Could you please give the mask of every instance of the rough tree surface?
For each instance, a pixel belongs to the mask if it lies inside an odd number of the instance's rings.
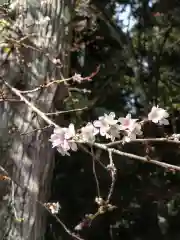
[[[53,168],[54,155],[49,142],[49,138],[52,128],[48,128],[43,131],[32,131],[48,125],[28,107],[1,84],[1,88],[5,91],[7,95],[17,101],[0,101],[0,128],[1,156],[0,163],[9,173],[13,180],[20,184],[24,189],[16,185],[13,193],[11,184],[4,180],[0,184],[0,239],[17,240],[31,240],[42,239],[45,232],[45,212],[37,200],[44,202],[48,201],[49,191],[48,186],[50,182]],[[16,13],[15,23],[21,31],[16,36],[13,32],[13,37],[18,39],[29,34],[36,33],[25,40],[24,44],[16,48],[15,53],[10,54],[8,60],[4,63],[4,54],[1,54],[1,77],[15,87],[22,90],[28,90],[38,86],[50,80],[56,79],[60,79],[60,70],[66,77],[68,73],[68,51],[69,47],[68,44],[70,31],[66,25],[71,15],[71,1],[63,0],[59,1],[55,0],[40,1],[32,0],[21,0],[12,2],[12,12]],[[49,112],[53,110],[53,104],[54,98],[60,106],[66,88],[55,85],[51,85],[48,89],[44,89],[25,96],[34,104],[44,112]],[[54,58],[60,58],[63,64],[62,69],[60,64],[58,69],[52,62]],[[35,50],[36,47],[41,49],[50,55],[46,56],[40,51]],[[34,47],[34,49],[26,47],[28,45]],[[17,59],[17,49],[19,56]]]

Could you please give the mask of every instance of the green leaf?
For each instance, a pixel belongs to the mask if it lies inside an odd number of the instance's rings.
[[[0,19],[0,26],[3,27],[10,26],[10,23],[4,19]]]
[[[5,47],[4,46],[3,51],[8,54],[11,50],[11,48],[7,47]]]

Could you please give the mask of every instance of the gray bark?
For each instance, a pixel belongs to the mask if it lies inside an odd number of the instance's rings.
[[[0,101],[0,155],[1,153],[0,163],[9,173],[10,177],[16,182],[25,187],[23,189],[14,184],[15,190],[13,195],[11,181],[0,181],[0,239],[17,240],[29,240],[44,239],[46,212],[36,201],[48,202],[50,190],[49,188],[53,169],[54,160],[54,156],[49,139],[52,128],[48,128],[42,131],[34,131],[32,130],[41,128],[45,125],[44,121],[31,110],[25,103],[18,101]],[[17,60],[16,53],[10,54],[9,59],[1,68],[1,76],[5,79],[12,85],[18,88],[23,86],[23,90],[32,89],[42,84],[49,79],[60,79],[60,70],[66,77],[68,74],[68,62],[71,36],[70,29],[66,25],[70,20],[72,4],[71,0],[49,0],[45,1],[35,0],[20,0],[12,2],[12,12],[16,11],[16,19],[15,24],[25,34],[34,33],[38,35],[31,37],[25,41],[26,45],[36,46],[49,53],[49,58],[36,50],[21,46],[18,49],[20,57]],[[59,105],[67,93],[64,86],[51,85],[51,87],[36,92],[29,95],[32,103],[44,112],[49,112],[53,110],[54,98]],[[59,57],[63,64],[63,68],[56,68],[50,60],[55,56]],[[11,93],[1,83],[1,87],[9,97]],[[50,20],[46,21],[43,20],[45,16],[49,16]],[[1,64],[5,56],[1,53]],[[18,60],[24,58],[24,63]],[[18,98],[11,94],[11,98]],[[18,38],[18,34],[12,36]],[[40,20],[40,24],[36,23]],[[29,134],[22,134],[29,132]]]

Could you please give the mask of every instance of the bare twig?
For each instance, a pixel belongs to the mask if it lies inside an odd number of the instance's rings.
[[[42,89],[42,88],[46,88],[52,85],[53,84],[57,83],[58,84],[71,80],[73,78],[69,78],[65,79],[57,80],[52,81],[47,84],[41,85],[40,86],[35,88],[31,90],[22,91],[18,90],[20,93],[24,94],[33,93]]]
[[[64,223],[60,220],[60,218],[53,214],[52,214],[50,210],[45,206],[44,205],[42,202],[38,201],[38,203],[46,209],[56,220],[63,228],[65,231],[67,233],[72,237],[78,240],[85,240],[79,236],[68,229]]]
[[[180,141],[176,140],[173,140],[173,137],[168,137],[170,138],[151,138],[137,139],[131,140],[131,141],[126,143],[126,144],[136,142],[141,142],[139,143],[148,142],[162,142],[169,143],[180,144]],[[124,143],[124,141],[123,140],[119,140],[119,141],[112,142],[105,144],[105,145],[109,147],[112,146]]]
[[[180,167],[178,166],[173,165],[166,163],[144,157],[137,155],[125,152],[112,148],[108,148],[106,145],[98,143],[94,143],[92,144],[98,148],[102,149],[106,151],[112,151],[112,153],[122,156],[137,160],[142,162],[147,163],[153,164],[164,168],[168,170],[175,170],[180,171]]]
[[[109,156],[109,158],[110,162],[108,166],[108,170],[110,171],[111,179],[111,181],[112,179],[111,184],[107,198],[107,200],[105,201],[109,202],[111,198],[113,193],[116,180],[116,168],[113,161],[112,152],[110,149],[108,152]]]
[[[102,166],[104,170],[108,171],[106,167],[99,159],[99,156],[98,158],[96,154],[94,157],[95,162],[96,160],[97,162],[98,163]],[[92,156],[92,153],[82,144],[78,146],[85,152]]]
[[[47,123],[50,125],[53,125],[55,127],[60,127],[56,124],[46,116],[46,114],[41,111],[37,108],[22,95],[19,90],[18,90],[10,85],[8,82],[4,81],[4,84],[14,93],[24,102],[35,112]]]
[[[33,93],[42,89],[42,88],[46,88],[56,83],[57,84],[65,83],[65,84],[69,81],[73,79],[73,77],[67,78],[65,79],[62,75],[62,79],[58,80],[54,80],[50,82],[47,84],[41,85],[33,89],[29,90],[21,91],[19,90],[20,93],[24,94]],[[98,72],[100,68],[99,66],[98,66],[95,72],[93,72],[90,76],[84,77],[83,76],[82,80],[89,80],[95,76]],[[88,91],[87,89],[86,92]],[[82,89],[81,91],[83,91]],[[80,89],[79,90],[80,92]]]
[[[5,175],[9,176],[9,174],[0,164],[0,171],[2,171]]]
[[[91,147],[92,159],[93,169],[93,173],[96,183],[97,193],[98,197],[102,196],[100,194],[100,190],[98,178],[96,172],[95,161],[95,157],[94,159],[95,155],[94,152],[93,147]]]
[[[9,98],[0,98],[0,102],[21,102],[23,101],[19,99]]]
[[[50,54],[45,52],[44,50],[39,47],[31,45],[25,43],[24,40],[25,40],[30,37],[30,35],[26,35],[28,36],[25,36],[21,38],[18,40],[14,38],[5,37],[5,39],[10,45],[15,47],[18,48],[22,47],[36,51],[40,53],[43,53],[45,57],[47,57],[49,60],[50,61],[54,64],[56,63],[54,63],[54,59],[56,59],[56,58],[52,56],[50,56]],[[55,67],[61,68],[61,66],[57,66]]]
[[[69,89],[69,91],[73,92],[77,92],[85,94],[87,93],[91,93],[91,90],[85,89],[83,89],[72,87],[67,88]]]
[[[49,126],[46,126],[42,128],[35,129],[31,131],[22,133],[20,134],[21,136],[26,135],[32,134],[33,133],[37,131],[41,131],[48,128],[52,127],[52,125],[47,125]]]
[[[47,116],[57,115],[62,114],[73,112],[83,111],[84,110],[88,109],[87,105],[86,107],[82,108],[72,109],[71,110],[59,111],[50,113],[46,113]]]

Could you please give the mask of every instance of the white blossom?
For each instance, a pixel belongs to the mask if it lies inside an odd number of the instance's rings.
[[[110,128],[106,134],[106,138],[109,139],[111,139],[111,141],[114,141],[115,139],[120,137],[119,131],[120,129],[119,130],[119,126],[120,125],[116,124],[112,126],[110,126]]]
[[[141,129],[141,125],[138,123],[137,122],[138,119],[133,119],[131,118],[131,114],[127,114],[125,118],[119,118],[118,121],[121,125],[120,124],[119,129],[125,131],[125,135],[126,134],[123,139],[125,142],[129,142],[133,140],[135,140],[137,135],[141,135],[142,134]]]
[[[67,140],[68,139],[75,137],[76,133],[75,132],[74,124],[71,123],[67,129],[66,130],[65,136]]]
[[[73,140],[76,134],[75,132],[74,125],[72,124],[70,124],[68,128],[63,128],[59,127],[54,129],[54,133],[51,135],[50,140],[52,143],[52,148],[57,147],[57,149],[63,156],[65,155],[69,155],[68,151],[70,150],[77,151],[77,145]]]
[[[95,137],[99,132],[99,130],[93,126],[93,124],[89,122],[86,126],[81,128],[81,132],[79,136],[81,138],[79,139],[85,142],[93,142],[95,141]]]
[[[48,208],[51,212],[53,214],[57,214],[58,213],[60,209],[60,205],[59,202],[55,202],[57,203],[45,203],[44,206]]]
[[[74,227],[74,230],[79,231],[81,231],[83,228],[83,223],[80,223]]]
[[[148,120],[149,120],[157,124],[158,122],[161,125],[168,125],[169,123],[169,122],[166,118],[170,117],[169,116],[169,115],[165,109],[153,106],[150,113],[148,115]]]
[[[72,79],[74,82],[81,83],[83,80],[83,76],[82,78],[81,74],[79,74],[75,73],[73,77],[72,75]]]
[[[129,142],[136,139],[137,135],[141,135],[142,133],[141,129],[141,125],[139,123],[135,123],[132,128],[125,131],[127,135],[122,139],[126,142]]]
[[[112,111],[109,115],[105,114],[103,114],[105,115],[98,118],[99,120],[94,121],[93,123],[95,127],[99,128],[99,132],[101,136],[105,136],[107,138],[111,138],[110,131],[112,134],[113,130],[118,129],[117,127],[116,129],[115,125],[116,125],[118,121],[114,119],[115,117],[115,113],[113,112]],[[112,129],[110,129],[114,126],[115,128]]]
[[[180,134],[172,134],[172,139],[176,141],[179,141],[180,139]]]
[[[125,118],[120,118],[119,117],[118,122],[120,122],[121,126],[120,124],[120,130],[128,130],[132,131],[133,130],[138,119],[133,119],[131,118],[131,114],[127,114]]]
[[[103,198],[99,197],[97,197],[96,196],[95,201],[99,206],[103,205],[104,201]]]

